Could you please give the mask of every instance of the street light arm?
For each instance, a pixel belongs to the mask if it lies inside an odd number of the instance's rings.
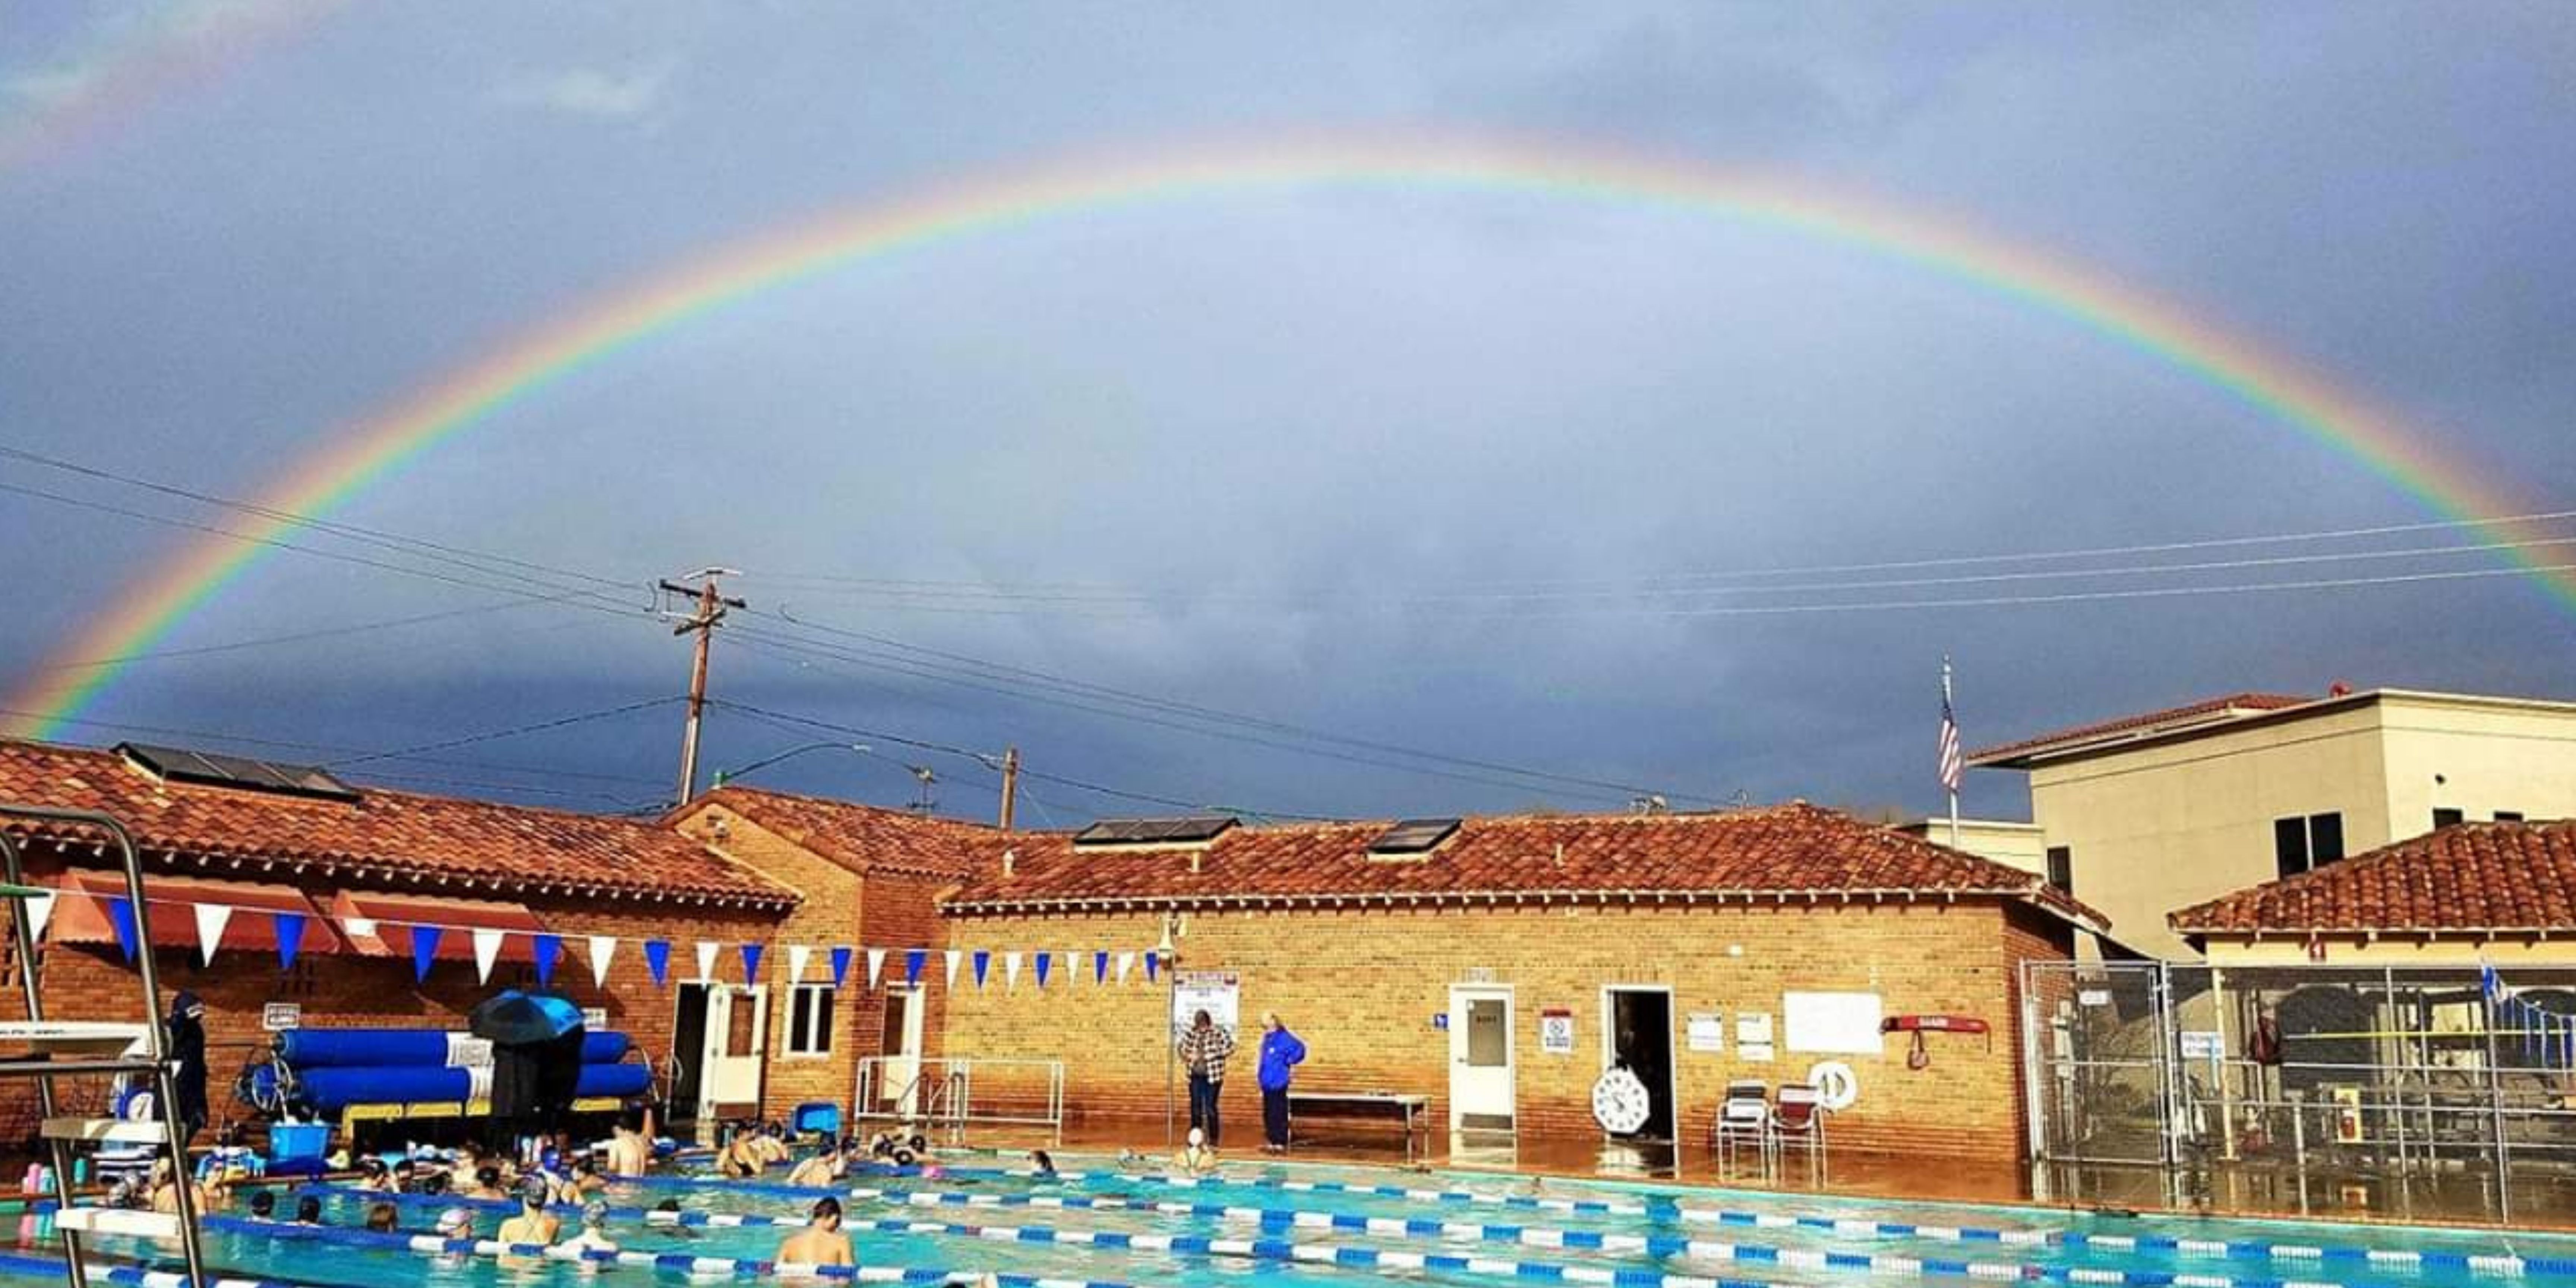
[[[840,750],[862,755],[873,755],[873,749],[865,745],[828,742],[814,742],[789,749],[728,770],[718,770],[714,781],[719,788],[730,780],[809,752],[825,750]]]

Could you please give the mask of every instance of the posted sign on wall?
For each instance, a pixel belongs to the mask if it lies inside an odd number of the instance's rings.
[[[262,1027],[264,1031],[276,1032],[300,1029],[300,1005],[292,1003],[269,1003],[262,1008]]]
[[[1240,978],[1236,972],[1194,971],[1176,973],[1174,979],[1172,1025],[1176,1039],[1191,1026],[1198,1011],[1207,1010],[1215,1025],[1240,1039]]]
[[[1546,1008],[1541,1011],[1540,1028],[1541,1048],[1546,1054],[1569,1055],[1574,1052],[1576,1043],[1574,1018],[1571,1010],[1560,1008]]]

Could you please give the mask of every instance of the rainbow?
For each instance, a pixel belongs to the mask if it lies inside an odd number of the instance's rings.
[[[1679,211],[1855,249],[2028,306],[2171,366],[2355,462],[2443,517],[2467,521],[2517,511],[2509,497],[2432,452],[2432,440],[2281,356],[2105,275],[1953,225],[1800,182],[1700,168],[1690,163],[1550,143],[1381,139],[1272,144],[1113,163],[1071,163],[1005,172],[867,205],[752,238],[569,313],[345,428],[258,499],[269,511],[316,517],[330,513],[441,443],[659,335],[748,299],[857,263],[1072,216],[1204,195],[1356,185],[1522,194]],[[200,542],[116,599],[27,681],[9,704],[36,736],[55,736],[121,673],[113,659],[145,652],[260,559],[267,546],[215,538]],[[2550,572],[2519,551],[2509,553],[2561,602],[2576,610],[2576,577]],[[275,537],[293,528],[293,519],[265,519],[242,530],[253,539]],[[2476,525],[2511,540],[2511,525],[2487,521]]]
[[[15,75],[16,97],[23,104],[15,113],[0,113],[0,172],[64,154],[182,87],[211,81],[273,39],[318,21],[340,2],[336,0],[191,0],[154,7],[103,6],[106,17],[84,38],[46,63]]]

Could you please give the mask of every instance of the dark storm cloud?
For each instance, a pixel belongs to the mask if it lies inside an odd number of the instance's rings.
[[[1612,202],[1385,188],[1230,192],[1011,226],[847,270],[716,313],[537,391],[357,499],[349,519],[630,583],[722,561],[758,609],[1298,726],[1701,796],[1928,807],[1937,661],[1955,655],[1971,743],[2222,690],[2381,683],[2576,696],[2562,610],[2512,582],[1828,615],[1726,615],[1701,608],[2061,589],[2056,583],[1660,598],[1496,599],[1550,584],[2284,532],[2421,519],[2390,484],[2199,379],[2020,303],[1834,245]],[[6,441],[223,492],[252,492],[359,416],[600,295],[767,228],[1066,153],[1144,156],[1183,140],[1488,131],[1601,144],[1856,189],[2084,263],[2241,330],[2411,420],[2536,509],[2576,496],[2563,409],[2576,397],[2576,92],[2563,77],[2576,28],[2563,6],[2481,6],[2428,24],[2413,6],[1113,6],[350,9],[139,111],[81,151],[0,175],[0,378]],[[718,650],[721,694],[831,723],[985,750],[1014,742],[1053,773],[1200,802],[1323,814],[1621,804],[1621,791],[1398,773],[1376,752],[1238,724],[1208,739],[1188,714],[988,670],[941,670],[756,616]],[[399,747],[673,692],[684,656],[657,622],[544,606],[373,634],[137,664],[97,716],[343,746]],[[0,637],[0,670],[19,672],[184,539],[126,519],[0,494],[0,533],[38,594]],[[492,592],[279,553],[167,641],[199,646],[483,602]],[[658,711],[448,756],[578,768],[569,804],[655,794],[677,735]],[[809,754],[773,781],[899,802],[917,789],[898,764]],[[825,576],[1151,589],[1106,606],[1056,588],[938,604]],[[718,713],[711,767],[844,734]],[[0,480],[180,515],[175,502],[10,466]],[[986,770],[951,758],[943,805],[987,810]],[[1038,783],[1060,812],[1152,808]],[[2016,785],[1972,779],[1971,810],[2016,811]],[[467,765],[412,766],[462,782],[545,780]],[[50,64],[0,52],[0,86]]]

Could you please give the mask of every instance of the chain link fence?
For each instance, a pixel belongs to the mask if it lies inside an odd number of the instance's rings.
[[[2035,962],[2024,966],[2024,1053],[2032,1105],[2030,1153],[2041,1165],[2159,1168],[2176,1202],[2207,1193],[2211,1179],[2262,1171],[2293,1177],[2303,1207],[2311,1176],[2343,1185],[2434,1185],[2467,1190],[2486,1217],[2511,1221],[2518,1192],[2566,1188],[2576,1169],[2576,970],[2309,966],[2224,969],[2200,964]]]

